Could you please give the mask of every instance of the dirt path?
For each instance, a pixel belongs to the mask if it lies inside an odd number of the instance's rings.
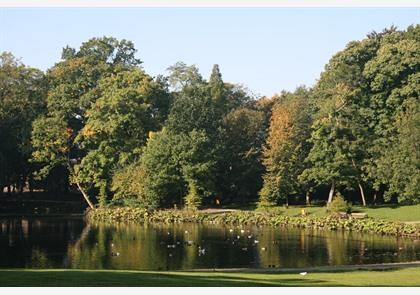
[[[420,221],[406,221],[408,222],[403,222],[406,224],[420,224]]]
[[[225,209],[219,208],[221,209],[215,208],[210,208],[208,209],[200,210],[201,213],[213,214],[222,213],[226,213],[239,211],[241,210],[235,209]]]

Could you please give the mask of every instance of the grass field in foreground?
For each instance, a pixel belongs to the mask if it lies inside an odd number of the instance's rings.
[[[240,287],[253,286],[295,286],[299,287],[310,286],[420,286],[420,267],[398,269],[344,271],[328,272],[314,272],[303,276],[298,273],[238,273],[216,272],[159,272],[137,271],[99,270],[24,270],[18,269],[0,270],[0,287],[11,286],[136,286],[140,287],[189,286],[218,286],[225,287],[236,286]]]

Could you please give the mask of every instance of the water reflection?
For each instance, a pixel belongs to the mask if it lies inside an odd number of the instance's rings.
[[[373,235],[364,235],[355,233],[319,231],[262,227],[243,227],[189,224],[177,225],[128,225],[87,224],[81,219],[40,219],[14,219],[0,220],[0,267],[55,268],[122,269],[162,270],[173,269],[256,267],[300,267],[330,265],[357,264],[410,261],[420,259],[420,241]]]

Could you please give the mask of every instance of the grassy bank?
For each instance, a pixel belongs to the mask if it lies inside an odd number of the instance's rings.
[[[420,221],[420,204],[416,205],[408,205],[404,206],[390,205],[384,205],[372,207],[353,206],[353,212],[367,213],[369,217],[390,221],[407,222]],[[295,216],[300,215],[301,209],[305,209],[311,216],[322,217],[327,215],[325,207],[319,206],[311,206],[307,207],[303,206],[291,206],[288,208],[278,207],[279,212],[285,215],[290,216]]]
[[[99,208],[88,212],[86,216],[88,220],[94,221],[111,222],[140,222],[163,223],[186,223],[190,222],[220,224],[250,225],[263,225],[279,227],[292,227],[317,229],[338,230],[356,231],[401,236],[418,236],[420,233],[415,225],[370,218],[360,219],[344,219],[329,215],[319,217],[314,214],[306,216],[290,216],[278,211],[256,212],[258,211],[241,211],[218,213],[211,213],[200,211],[170,210],[160,210],[149,212],[143,209],[126,207],[116,207],[114,208]]]
[[[138,271],[100,270],[0,270],[0,286],[98,286],[154,286],[158,287],[169,286],[222,286],[226,287],[237,286],[241,287],[250,286],[295,286],[299,287],[310,286],[420,286],[420,267],[412,267],[414,268],[370,270],[361,270],[326,272],[310,272],[304,277],[297,272],[289,273],[262,273],[240,272],[235,273],[227,272],[160,272]]]

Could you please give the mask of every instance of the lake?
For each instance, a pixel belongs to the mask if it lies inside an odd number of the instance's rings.
[[[287,268],[316,266],[403,262],[420,260],[420,241],[406,238],[399,238],[386,236],[335,231],[323,231],[276,228],[269,227],[189,224],[119,224],[115,225],[103,224],[87,224],[82,218],[0,218],[0,268],[64,268],[99,269],[165,270],[228,268]]]

